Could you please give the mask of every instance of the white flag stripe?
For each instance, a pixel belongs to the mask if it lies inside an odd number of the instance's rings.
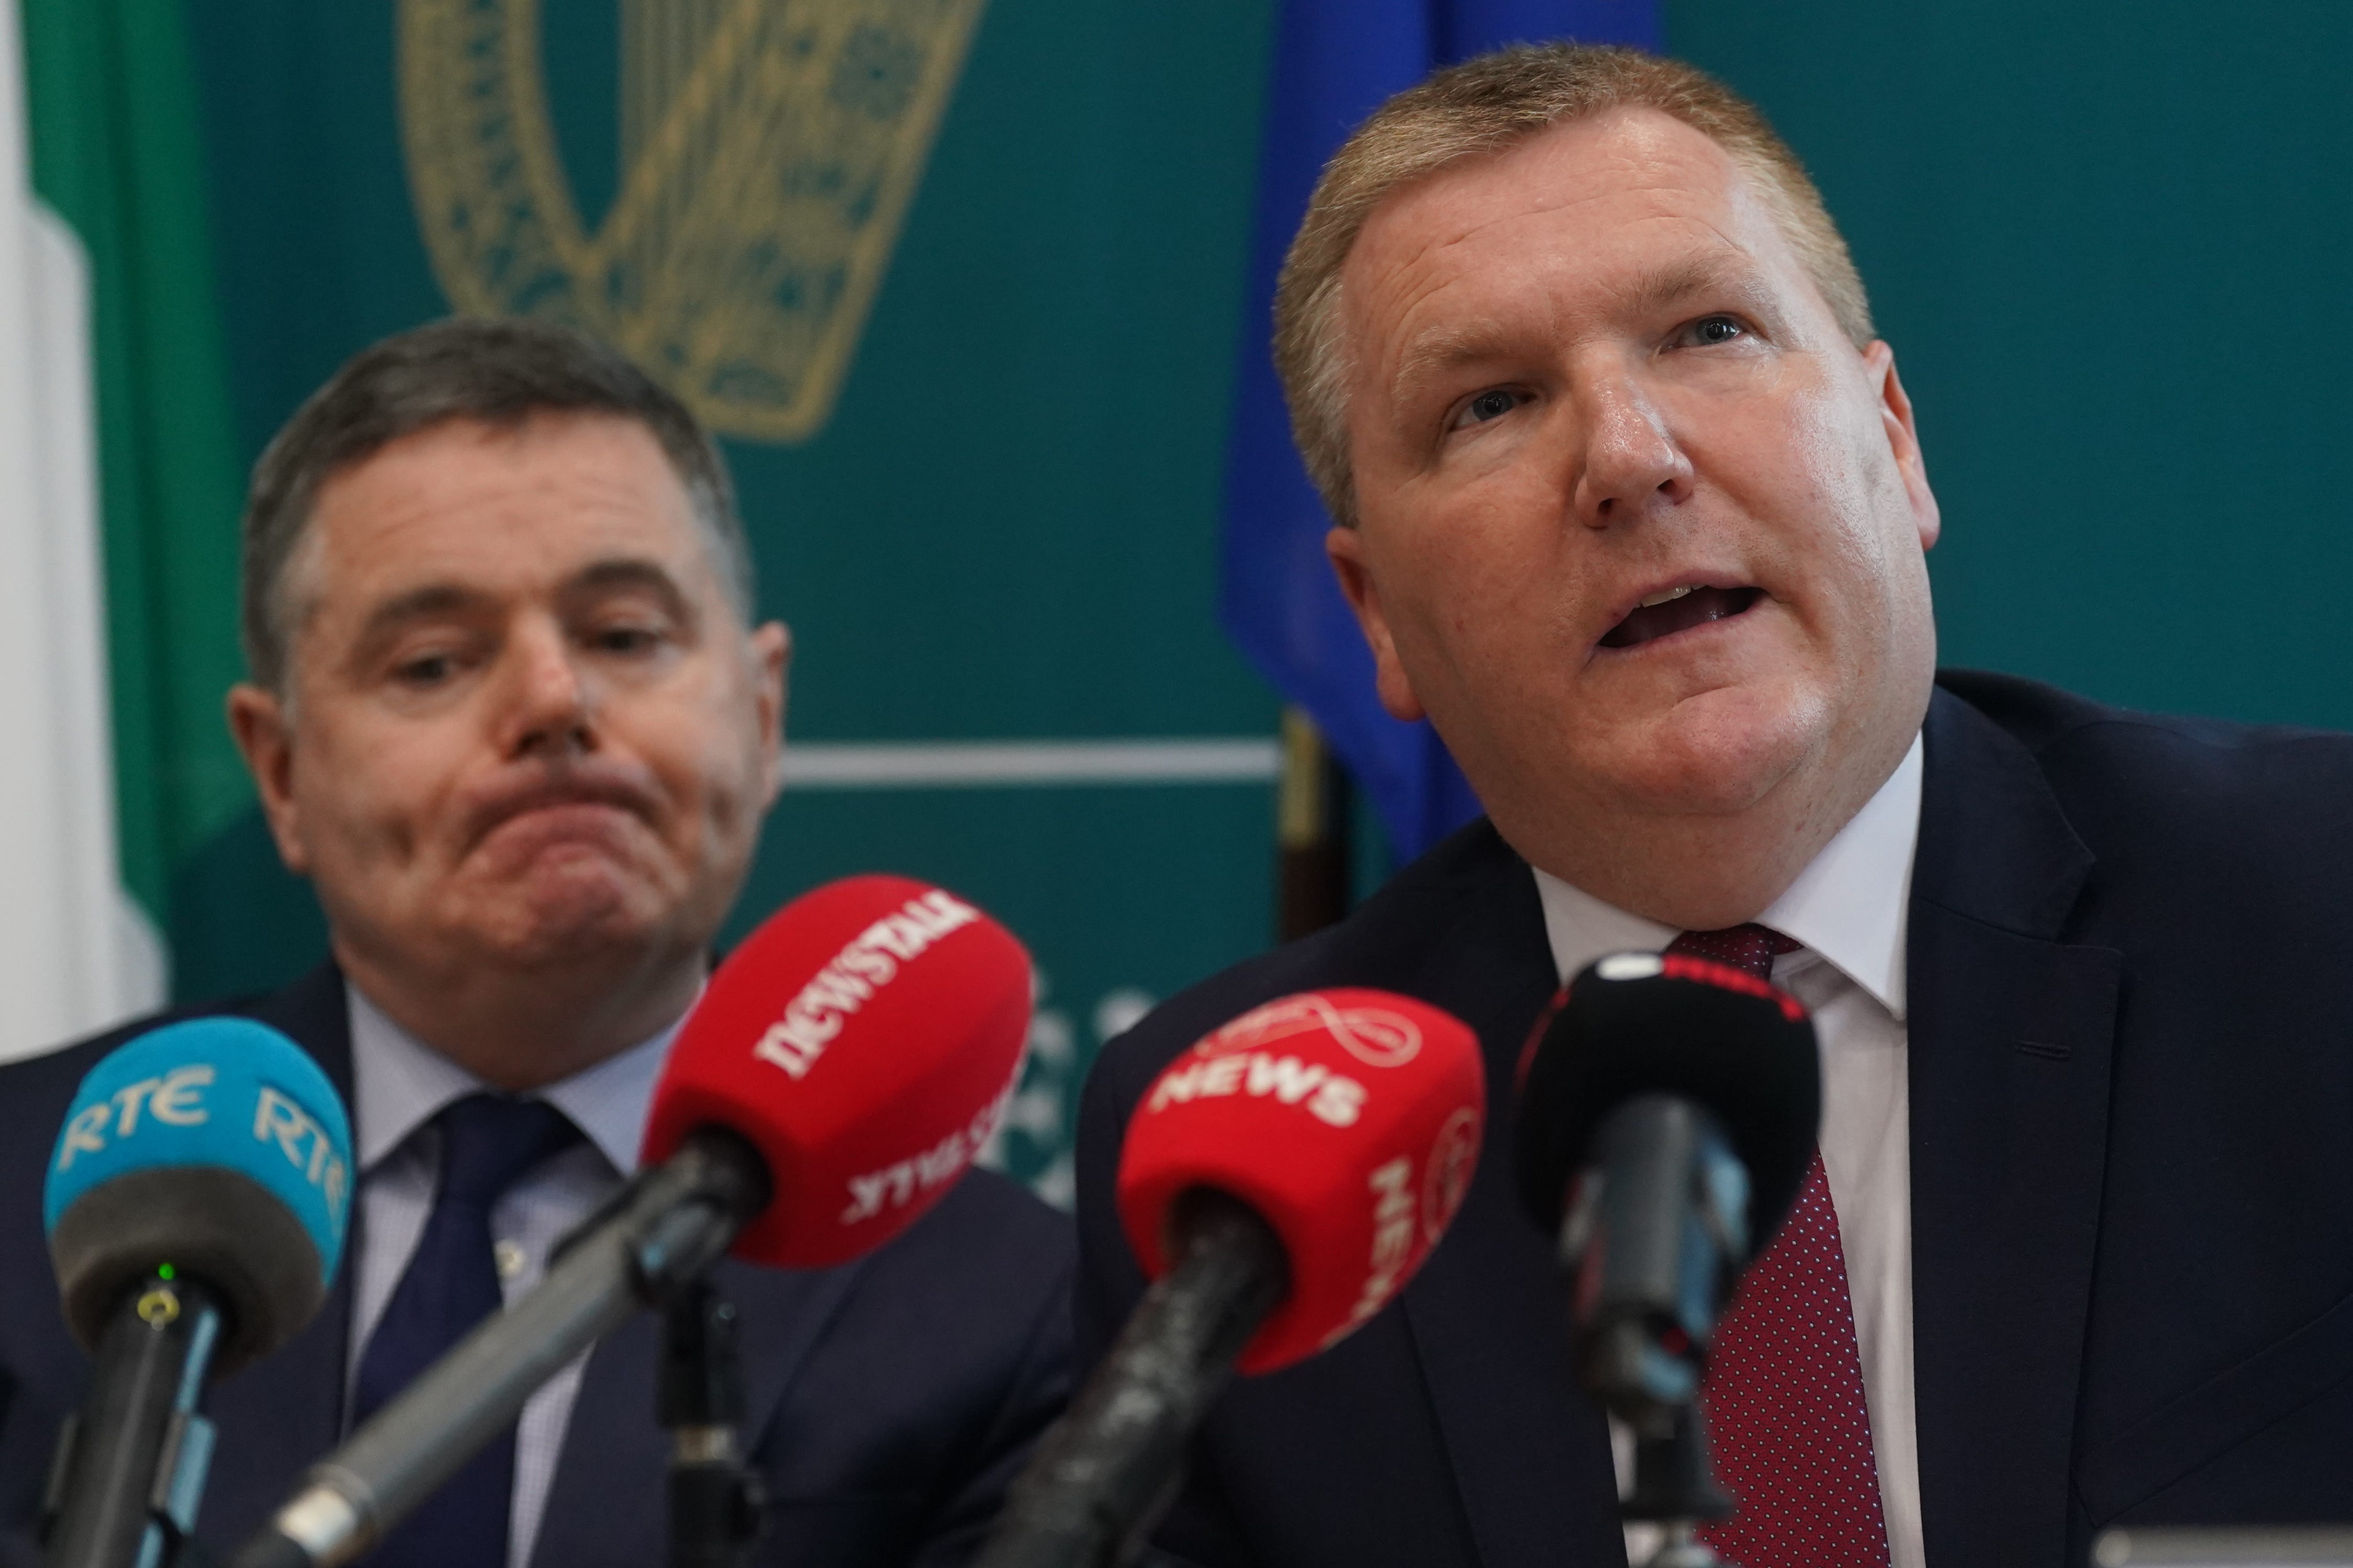
[[[874,789],[1266,784],[1278,777],[1280,743],[1271,738],[1227,737],[1104,741],[962,742],[874,743],[788,742],[785,755],[785,784],[789,791]]]
[[[87,263],[70,232],[36,204],[29,184],[19,23],[14,0],[0,0],[0,869],[9,894],[0,904],[0,1059],[30,1053],[118,1019],[158,1000],[159,976],[152,964],[142,974],[126,931],[117,858],[98,525]]]

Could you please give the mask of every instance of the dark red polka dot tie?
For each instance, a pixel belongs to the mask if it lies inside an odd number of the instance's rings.
[[[1717,1479],[1738,1500],[1736,1516],[1697,1531],[1707,1545],[1743,1568],[1887,1568],[1889,1555],[1842,1249],[1821,1158],[1818,1150],[1794,1207],[1761,1257],[1746,1270],[1714,1339],[1701,1395]],[[1753,922],[1720,931],[1685,931],[1668,951],[1713,960],[1769,981],[1773,958],[1801,944]]]

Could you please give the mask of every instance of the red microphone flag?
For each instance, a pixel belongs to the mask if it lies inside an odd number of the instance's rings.
[[[853,1258],[895,1237],[950,1189],[997,1129],[1018,1075],[1032,1005],[1030,963],[1019,942],[985,913],[944,889],[905,878],[869,874],[835,882],[803,896],[760,925],[722,964],[681,1030],[654,1095],[642,1160],[661,1161],[696,1127],[723,1124],[754,1143],[767,1163],[775,1196],[735,1240],[734,1255],[771,1267],[825,1268]]]
[[[1418,1268],[1461,1205],[1478,1161],[1484,1110],[1484,1068],[1474,1032],[1443,1011],[1411,998],[1372,989],[1339,989],[1285,996],[1231,1021],[1181,1055],[1148,1089],[1128,1125],[1117,1183],[1117,1205],[1127,1237],[1149,1278],[1166,1271],[1164,1218],[1179,1194],[1195,1187],[1217,1188],[1250,1205],[1275,1229],[1290,1259],[1291,1292],[1256,1333],[1237,1365],[1248,1374],[1272,1371],[1328,1346],[1373,1316]]]

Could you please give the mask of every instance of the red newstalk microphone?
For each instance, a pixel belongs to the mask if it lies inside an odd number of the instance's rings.
[[[902,878],[864,875],[811,891],[765,923],[728,959],[683,1026],[656,1090],[640,1162],[654,1166],[714,1129],[735,1134],[757,1153],[773,1195],[734,1238],[735,1256],[776,1268],[823,1268],[853,1259],[896,1235],[941,1197],[970,1164],[1000,1121],[1017,1078],[1031,1011],[1031,974],[1027,952],[1006,929],[950,892]]]
[[[656,1089],[638,1174],[563,1244],[541,1287],[482,1325],[308,1474],[303,1489],[238,1552],[235,1568],[324,1568],[357,1558],[520,1412],[531,1394],[622,1320],[696,1279],[724,1250],[770,1267],[817,1268],[845,1262],[889,1241],[941,1198],[967,1168],[1000,1120],[1019,1068],[1032,1005],[1029,961],[1017,939],[976,908],[937,887],[901,878],[866,875],[817,889],[770,918],[722,963],[680,1032]]]
[[[1331,1346],[1376,1314],[1419,1268],[1460,1206],[1478,1162],[1484,1110],[1484,1069],[1474,1032],[1447,1013],[1410,998],[1373,989],[1343,989],[1285,996],[1230,1022],[1179,1057],[1145,1092],[1127,1126],[1116,1190],[1122,1224],[1151,1285],[1105,1359],[1014,1486],[980,1568],[1090,1568],[1125,1562],[1174,1496],[1187,1446],[1230,1371],[1269,1373]]]

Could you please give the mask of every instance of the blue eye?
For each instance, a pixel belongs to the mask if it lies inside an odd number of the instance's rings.
[[[1456,421],[1456,427],[1489,422],[1510,412],[1524,401],[1520,394],[1506,389],[1492,389],[1476,395],[1465,405]]]

